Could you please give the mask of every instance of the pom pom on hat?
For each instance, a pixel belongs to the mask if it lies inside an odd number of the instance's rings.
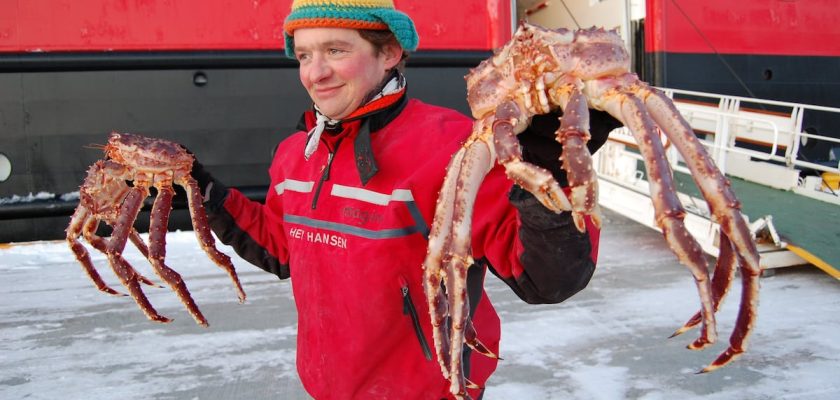
[[[330,27],[354,29],[387,30],[393,32],[401,46],[408,51],[415,51],[419,42],[419,38],[413,22],[408,15],[395,9],[393,0],[293,0],[291,12],[284,22],[285,54],[289,57],[294,59],[294,42],[293,38],[294,30],[299,28],[316,27]]]

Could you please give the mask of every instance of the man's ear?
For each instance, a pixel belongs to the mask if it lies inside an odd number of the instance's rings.
[[[385,64],[386,70],[391,70],[400,62],[402,58],[403,50],[401,46],[395,43],[390,43],[383,46],[382,51],[385,58]]]

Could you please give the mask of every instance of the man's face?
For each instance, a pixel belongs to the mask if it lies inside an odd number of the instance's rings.
[[[301,28],[294,31],[295,55],[300,64],[299,71],[301,81],[313,101],[325,115],[333,119],[343,119],[361,106],[364,99],[384,78],[387,70],[395,66],[399,59],[394,57],[390,48],[377,55],[372,44],[362,38],[356,30],[337,28]]]

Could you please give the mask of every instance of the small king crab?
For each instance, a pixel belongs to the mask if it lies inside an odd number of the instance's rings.
[[[757,250],[730,184],[718,169],[670,99],[630,73],[629,56],[620,37],[614,32],[594,28],[574,31],[564,29],[552,30],[522,22],[509,43],[466,75],[469,105],[476,120],[472,134],[450,161],[437,204],[429,241],[428,255],[424,263],[424,288],[431,316],[436,354],[444,376],[451,382],[450,391],[457,398],[469,397],[465,388],[475,386],[464,378],[462,359],[463,343],[490,357],[497,357],[481,344],[470,321],[466,287],[467,269],[474,263],[470,253],[471,221],[476,195],[482,181],[496,161],[503,165],[509,178],[532,194],[546,207],[556,212],[571,212],[578,230],[585,231],[584,216],[589,216],[596,227],[601,225],[597,203],[597,179],[586,144],[589,139],[589,108],[605,111],[623,123],[633,134],[645,162],[657,224],[672,250],[694,277],[701,302],[700,309],[674,336],[702,323],[699,338],[689,345],[690,350],[704,348],[716,340],[715,315],[733,279],[736,265],[740,266],[743,288],[740,309],[728,348],[700,372],[708,372],[723,366],[743,353],[757,313],[760,269]],[[685,211],[679,200],[660,136],[660,129],[679,151],[721,228],[719,254],[712,279],[701,247],[683,225]],[[524,131],[533,115],[546,113],[558,108],[564,110],[555,139],[564,146],[560,161],[567,174],[570,188],[568,197],[548,170],[523,161],[517,135]]]
[[[166,323],[171,320],[159,314],[150,303],[141,288],[140,283],[152,285],[151,281],[137,272],[121,255],[129,238],[151,264],[156,274],[173,289],[198,324],[208,326],[207,321],[195,303],[180,275],[165,264],[165,237],[174,194],[173,184],[178,184],[186,189],[192,222],[201,247],[213,261],[228,273],[236,288],[241,303],[246,297],[229,257],[217,250],[209,228],[201,194],[197,182],[189,175],[195,157],[178,144],[168,141],[121,133],[112,133],[105,148],[106,160],[99,160],[90,167],[80,190],[80,201],[66,230],[68,243],[84,270],[100,291],[115,295],[122,295],[105,284],[95,269],[88,252],[79,240],[80,235],[93,247],[106,255],[115,274],[150,320]],[[145,244],[133,225],[152,185],[158,192],[152,209],[149,230],[149,246]],[[112,236],[106,239],[95,234],[100,221],[113,227]],[[127,181],[132,181],[133,186],[128,186]]]

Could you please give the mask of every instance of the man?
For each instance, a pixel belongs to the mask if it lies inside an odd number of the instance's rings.
[[[271,182],[264,204],[250,201],[235,189],[228,189],[196,163],[193,174],[208,197],[206,203],[211,226],[220,239],[246,260],[283,279],[291,277],[298,316],[297,367],[304,387],[315,399],[450,399],[449,386],[430,350],[431,327],[423,295],[421,266],[426,253],[427,235],[447,163],[471,132],[472,120],[452,110],[426,104],[408,97],[401,69],[408,52],[416,50],[419,39],[412,20],[386,0],[295,0],[285,24],[286,53],[300,62],[300,80],[314,103],[303,116],[299,131],[279,144],[269,171]],[[529,303],[559,303],[586,286],[594,270],[598,231],[590,225],[587,233],[578,232],[568,213],[553,214],[529,194],[506,180],[503,169],[496,166],[487,177],[478,196],[473,224],[473,256],[477,260],[468,277],[471,317],[481,342],[497,353],[501,323],[482,286],[488,268]],[[556,114],[534,118],[533,127],[521,135],[525,159],[551,170],[563,185],[566,177],[558,162],[561,146],[552,138],[558,125]],[[498,361],[465,349],[465,376],[482,387]],[[593,150],[602,144],[616,120],[594,114]],[[472,398],[480,398],[483,390],[470,388]]]

